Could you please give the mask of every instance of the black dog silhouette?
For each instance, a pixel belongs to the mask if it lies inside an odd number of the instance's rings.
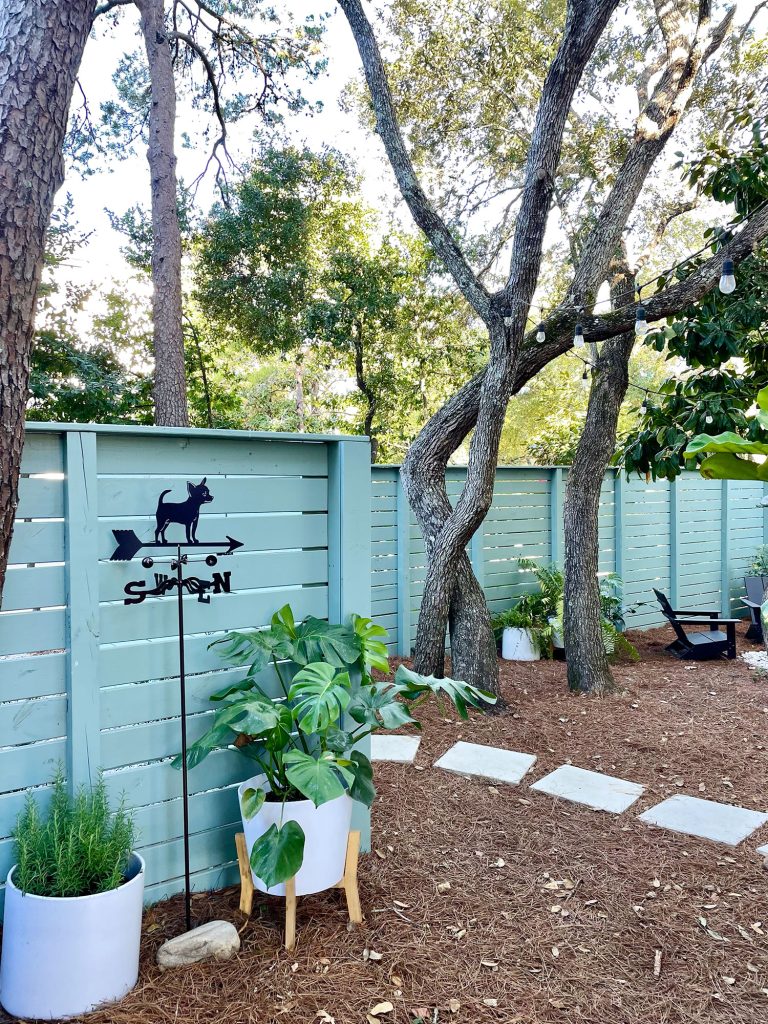
[[[196,531],[202,504],[213,502],[213,497],[206,485],[206,477],[199,484],[187,483],[188,497],[184,502],[168,502],[163,500],[165,495],[171,492],[171,488],[164,490],[159,497],[156,515],[155,543],[167,543],[165,534],[168,524],[173,523],[184,524],[186,531],[186,539],[188,543],[197,543]]]

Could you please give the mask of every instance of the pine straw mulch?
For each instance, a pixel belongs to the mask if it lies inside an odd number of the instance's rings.
[[[424,713],[425,733],[415,766],[377,764],[379,795],[373,810],[374,850],[361,864],[361,893],[366,923],[348,931],[341,893],[331,892],[299,900],[298,947],[290,954],[281,949],[281,903],[262,901],[242,931],[243,951],[232,960],[160,974],[153,961],[162,940],[183,930],[183,907],[177,897],[146,912],[140,984],[121,1004],[83,1018],[89,1024],[268,1024],[272,1022],[365,1024],[367,1011],[384,1000],[394,1005],[380,1020],[504,1024],[653,1024],[709,1021],[764,1024],[768,1018],[768,874],[754,848],[768,841],[767,826],[736,850],[645,826],[635,815],[670,794],[679,792],[768,809],[768,682],[738,661],[685,665],[662,653],[667,630],[634,635],[643,661],[616,668],[625,693],[598,701],[568,695],[562,663],[502,664],[503,689],[511,709],[504,716],[444,719],[436,708]],[[517,787],[495,786],[429,768],[436,758],[459,738],[538,754],[527,784],[567,761],[643,783],[648,792],[621,817],[597,813]],[[235,889],[194,897],[199,922],[219,917],[244,925]],[[653,975],[657,949],[661,951],[661,974]]]

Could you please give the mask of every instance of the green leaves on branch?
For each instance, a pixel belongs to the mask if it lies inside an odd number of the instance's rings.
[[[750,460],[753,455],[768,456],[768,442],[746,439],[731,431],[726,431],[716,435],[700,434],[691,439],[684,454],[687,459],[707,455],[700,466],[700,473],[707,478],[761,481],[768,481],[768,461],[756,462]],[[758,411],[752,419],[762,432],[768,431],[768,386],[759,391],[757,398]]]

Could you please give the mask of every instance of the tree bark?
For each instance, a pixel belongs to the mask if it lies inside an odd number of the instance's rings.
[[[375,463],[378,457],[378,440],[373,431],[373,422],[377,409],[377,401],[375,393],[369,385],[365,375],[363,343],[363,324],[359,321],[356,325],[356,334],[353,340],[356,384],[366,403],[363,431],[370,439],[371,461]]]
[[[182,317],[181,260],[181,236],[178,216],[175,141],[176,91],[168,33],[165,25],[163,0],[134,0],[141,14],[141,26],[150,73],[151,97],[149,120],[149,141],[147,154],[150,172],[153,239],[152,261],[153,299],[153,331],[155,362],[154,398],[156,424],[167,426],[189,426]]]
[[[16,509],[33,334],[35,302],[43,264],[45,237],[56,193],[64,178],[62,150],[70,102],[95,6],[94,0],[5,0],[0,8],[0,600],[3,588]]]
[[[599,538],[598,520],[601,489],[606,469],[614,452],[619,412],[629,384],[628,365],[635,340],[634,332],[628,332],[605,343],[595,364],[585,423],[572,466],[568,473],[563,513],[565,550],[564,629],[568,684],[571,690],[598,695],[612,691],[616,687],[602,639],[600,595],[598,576]],[[614,307],[631,303],[634,293],[634,278],[623,259],[611,267],[611,295]]]
[[[636,135],[601,213],[586,243],[569,292],[546,322],[547,343],[538,346],[522,335],[541,255],[541,238],[552,194],[563,121],[582,69],[616,4],[569,0],[562,42],[545,82],[528,160],[508,281],[505,288],[491,296],[474,274],[458,244],[422,189],[403,140],[376,40],[360,0],[339,0],[356,40],[374,107],[376,123],[399,187],[417,225],[422,229],[465,297],[490,330],[491,354],[488,366],[459,391],[423,428],[402,465],[404,486],[424,536],[429,567],[419,622],[416,662],[419,671],[437,673],[443,664],[445,628],[452,601],[458,600],[458,580],[464,546],[483,519],[491,499],[499,435],[508,399],[547,363],[571,347],[577,307],[586,304],[603,279],[648,174],[683,113],[700,65],[721,45],[733,20],[730,10],[718,26],[712,26],[710,0],[701,0],[696,17],[682,16],[681,4],[657,4],[656,16],[666,44],[666,57],[650,100],[644,83]],[[714,287],[720,272],[722,253],[688,278],[645,302],[649,321],[661,319],[684,305]],[[448,459],[474,427],[466,485],[455,509],[450,508],[444,481]],[[609,340],[633,329],[633,315],[625,310],[604,316],[582,318],[588,342]],[[498,675],[483,679],[472,619],[456,634],[473,644],[465,655],[452,646],[454,658],[477,666],[477,672],[465,674],[469,682],[495,689]],[[740,258],[768,233],[768,210],[762,210],[734,241]],[[455,629],[460,615],[457,609],[450,617]],[[480,637],[479,650],[486,650],[485,636]]]

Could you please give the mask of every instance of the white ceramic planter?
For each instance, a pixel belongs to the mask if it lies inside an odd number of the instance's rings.
[[[502,657],[506,660],[532,661],[539,660],[539,654],[528,629],[512,627],[505,627],[502,636]]]
[[[346,794],[317,807],[309,800],[289,802],[265,802],[257,814],[249,820],[242,813],[242,793],[249,788],[267,788],[265,776],[261,775],[250,779],[240,785],[238,790],[245,837],[249,856],[253,845],[272,825],[291,820],[299,823],[305,835],[303,864],[296,877],[296,895],[304,895],[321,891],[336,885],[343,877],[352,809],[352,799]],[[259,891],[278,896],[285,896],[285,885],[281,883],[269,889],[252,871],[254,885]]]
[[[554,648],[561,649],[564,647],[564,643],[562,633],[558,631],[556,627],[557,621],[557,617],[551,617],[547,620],[552,630],[552,644]]]
[[[0,973],[0,1003],[11,1016],[29,1019],[51,1020],[78,1015],[123,997],[137,983],[145,870],[144,862],[138,854],[133,854],[127,872],[128,881],[116,889],[93,895],[77,897],[44,897],[21,892],[13,883],[13,868],[7,878]]]

